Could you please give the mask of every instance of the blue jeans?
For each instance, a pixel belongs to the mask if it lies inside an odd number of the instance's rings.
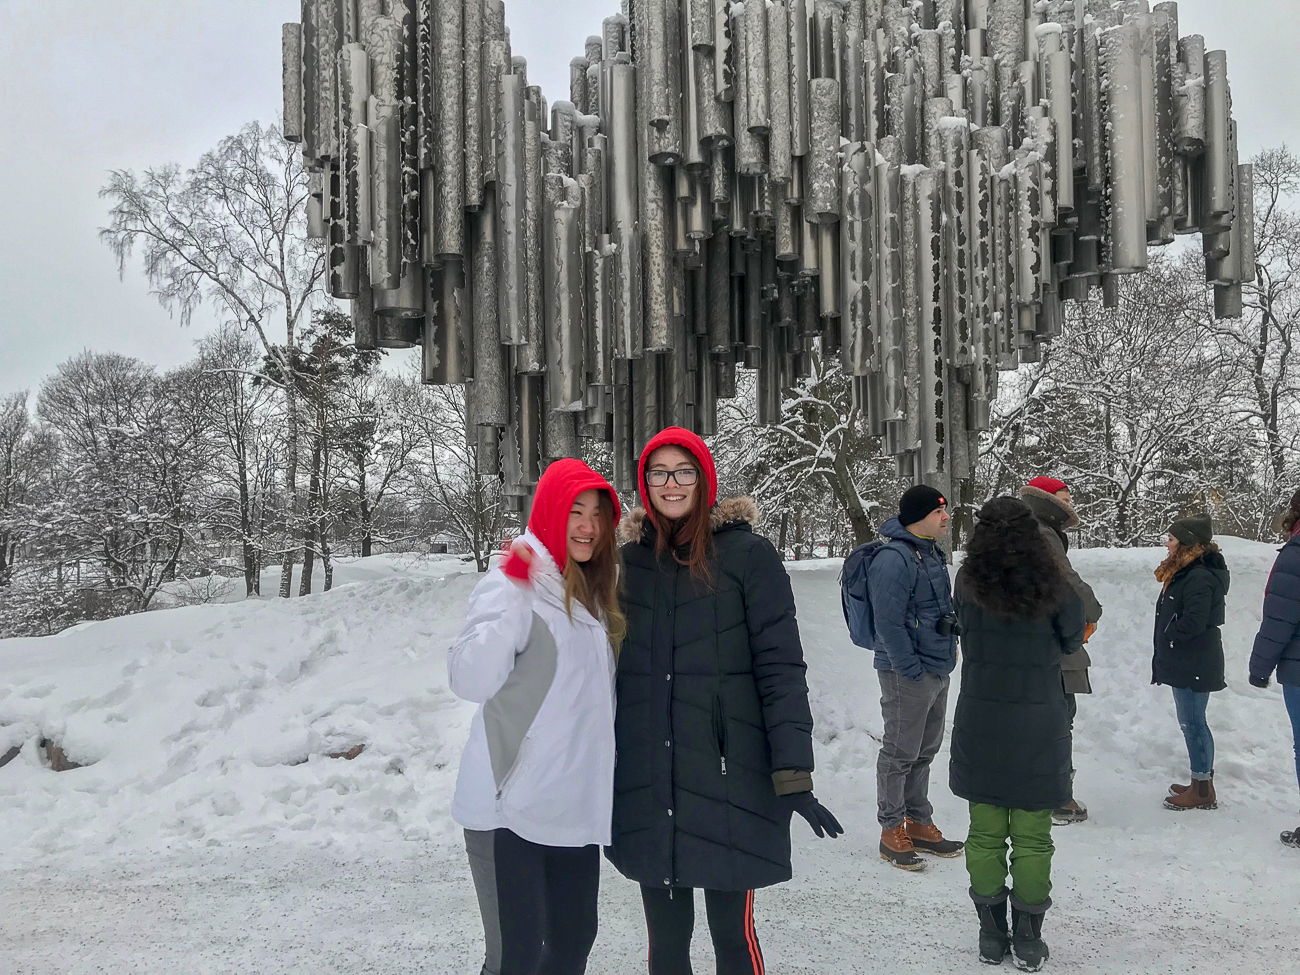
[[[1283,695],[1292,726],[1296,766],[1297,780],[1300,784],[1300,686],[1294,685],[1282,685]]]
[[[1214,741],[1206,720],[1206,709],[1210,696],[1209,692],[1196,692],[1189,689],[1172,687],[1178,722],[1183,732],[1188,752],[1192,778],[1197,779],[1209,779],[1213,770],[1214,760]]]

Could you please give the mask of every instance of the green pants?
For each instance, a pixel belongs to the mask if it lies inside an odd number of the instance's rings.
[[[970,807],[970,828],[965,850],[966,862],[973,892],[986,898],[999,894],[1004,887],[1008,870],[1006,856],[1008,839],[1011,846],[1010,870],[1016,897],[1025,904],[1036,905],[1046,900],[1051,890],[1050,870],[1053,851],[1051,810],[1027,811],[971,802]]]

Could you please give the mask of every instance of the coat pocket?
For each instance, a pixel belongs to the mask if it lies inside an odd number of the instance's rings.
[[[728,738],[725,708],[721,695],[715,695],[712,714],[713,728],[720,759],[720,773],[725,776],[727,772],[727,752]]]

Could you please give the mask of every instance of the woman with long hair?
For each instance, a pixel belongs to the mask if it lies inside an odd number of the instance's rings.
[[[1220,627],[1224,622],[1226,597],[1231,576],[1220,550],[1213,540],[1211,519],[1204,515],[1179,519],[1171,525],[1165,547],[1168,554],[1154,572],[1163,589],[1156,604],[1152,683],[1171,686],[1177,715],[1189,756],[1191,783],[1171,785],[1164,806],[1173,810],[1218,808],[1213,776],[1214,740],[1205,715],[1210,694],[1226,688],[1224,656]]]
[[[714,461],[702,439],[681,428],[667,428],[649,442],[640,456],[638,482],[643,508],[631,513],[619,530],[626,576],[622,591],[628,629],[618,668],[617,764],[610,860],[623,875],[640,883],[648,931],[650,975],[689,975],[695,888],[702,888],[719,975],[762,975],[765,968],[753,919],[754,890],[791,879],[790,817],[797,811],[818,835],[842,833],[839,823],[812,795],[812,727],[802,651],[790,582],[773,544],[753,530],[759,515],[752,498],[718,501]]]
[[[1261,625],[1255,640],[1249,666],[1249,681],[1254,687],[1267,688],[1274,673],[1282,687],[1284,701],[1292,726],[1297,780],[1300,781],[1300,490],[1293,495],[1280,525],[1288,540],[1279,552],[1266,587]],[[1300,848],[1300,827],[1280,833],[1283,845]]]
[[[471,870],[480,903],[486,943],[485,975],[582,975],[596,935],[600,846],[609,843],[615,754],[613,690],[615,659],[626,627],[617,596],[619,564],[614,532],[620,515],[617,496],[605,480],[579,460],[565,459],[550,464],[538,483],[526,532],[512,544],[502,564],[491,569],[471,594],[465,627],[448,655],[449,685],[458,696],[481,705],[474,717],[459,771],[451,815],[464,830]]]
[[[1050,954],[1042,936],[1043,916],[1051,905],[1052,811],[1070,798],[1071,746],[1069,714],[1061,677],[1061,657],[1081,649],[1085,634],[1085,611],[1080,597],[1070,588],[1029,507],[1017,498],[998,497],[980,509],[953,590],[962,635],[963,669],[951,740],[950,784],[952,792],[970,803],[970,829],[966,845],[970,892],[980,918],[980,960],[999,965],[1009,951],[1020,970],[1037,971]],[[1013,888],[1006,888],[1008,841]],[[1007,916],[1008,900],[1013,911],[1010,925]]]

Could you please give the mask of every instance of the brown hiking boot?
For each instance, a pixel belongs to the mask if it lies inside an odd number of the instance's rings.
[[[906,818],[904,824],[905,832],[916,850],[946,858],[957,857],[964,850],[964,843],[944,838],[939,829],[932,824],[920,824]]]
[[[1217,809],[1217,797],[1212,779],[1196,779],[1188,789],[1181,793],[1167,797],[1164,801],[1165,808],[1178,811],[1189,809]]]
[[[908,836],[905,824],[901,824],[896,827],[883,830],[879,847],[881,858],[904,870],[917,871],[924,869],[925,863],[916,853],[912,839]]]

